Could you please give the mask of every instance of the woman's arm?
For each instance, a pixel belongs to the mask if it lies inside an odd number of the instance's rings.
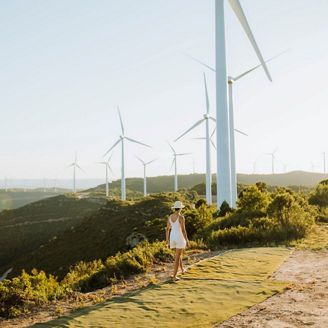
[[[171,227],[171,225],[168,218],[167,222],[166,233],[166,245],[169,246],[169,234]]]
[[[179,220],[183,235],[186,241],[186,242],[187,245],[185,246],[189,247],[189,242],[186,231],[185,226],[185,218],[183,216],[179,216]]]

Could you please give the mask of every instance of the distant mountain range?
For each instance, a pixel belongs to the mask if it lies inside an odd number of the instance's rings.
[[[238,174],[238,182],[248,184],[252,184],[259,181],[262,181],[270,185],[282,185],[280,186],[295,185],[314,186],[323,180],[328,179],[328,174],[318,173],[303,171],[291,171],[291,172],[276,174]]]
[[[314,186],[320,181],[328,178],[328,174],[303,171],[291,171],[291,172],[275,174],[248,174],[238,173],[238,182],[242,183],[251,184],[260,181],[266,182],[271,185],[299,185]],[[49,193],[54,187],[55,183],[54,179],[46,179],[44,184],[44,179],[11,179],[8,183],[8,189],[19,188],[24,188],[24,186],[29,189],[43,188],[45,186]],[[166,176],[147,177],[147,183],[149,191],[150,192],[172,191],[174,183],[174,175],[164,175]],[[197,173],[184,175],[179,175],[179,188],[189,188],[200,183],[205,182],[205,174]],[[104,183],[104,179],[77,179],[77,188],[80,190],[91,188],[96,188]],[[126,179],[128,189],[142,192],[143,188],[143,178],[135,177]],[[72,187],[72,179],[58,179],[56,183],[57,188],[64,188],[70,190]],[[120,188],[120,179],[114,181],[109,185],[113,188]],[[2,181],[0,189],[4,189],[4,183]],[[213,183],[215,180],[215,174],[213,174]],[[130,185],[134,186],[132,189]]]
[[[273,186],[288,186],[293,185],[313,187],[314,186],[324,179],[328,179],[328,174],[324,174],[302,171],[293,171],[288,173],[278,174],[238,174],[237,178],[238,183],[251,184],[261,181]],[[174,180],[174,176],[159,176],[155,177],[147,177],[147,191],[150,193],[167,192],[173,190]],[[197,185],[205,182],[205,174],[191,174],[187,175],[179,175],[178,180],[179,188],[191,188]],[[126,188],[133,191],[143,192],[143,178],[126,178]],[[110,183],[110,188],[120,188],[121,180],[117,180]],[[94,188],[88,190],[90,191],[104,191],[105,185],[102,184]],[[216,183],[216,177],[213,173],[212,181]]]

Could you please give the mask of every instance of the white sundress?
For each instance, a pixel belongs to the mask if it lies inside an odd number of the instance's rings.
[[[186,247],[186,241],[183,235],[179,220],[179,216],[174,223],[171,218],[173,216],[171,215],[170,214],[169,221],[171,225],[170,240],[170,248],[174,248],[183,249]]]

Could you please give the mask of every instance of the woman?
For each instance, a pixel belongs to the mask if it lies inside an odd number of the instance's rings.
[[[181,201],[176,201],[173,207],[172,207],[175,211],[175,213],[171,214],[168,219],[167,223],[166,234],[166,245],[171,247],[170,248],[175,250],[175,262],[173,276],[173,281],[179,280],[179,278],[175,276],[177,275],[178,267],[180,266],[183,275],[185,271],[183,268],[181,255],[184,248],[189,247],[189,242],[185,228],[185,221],[184,216],[180,215],[181,211],[184,206]],[[169,239],[169,232],[170,234],[170,242]]]

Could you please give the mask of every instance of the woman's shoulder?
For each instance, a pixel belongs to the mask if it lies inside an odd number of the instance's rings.
[[[183,215],[179,215],[179,221],[181,222],[185,221],[185,219]]]

